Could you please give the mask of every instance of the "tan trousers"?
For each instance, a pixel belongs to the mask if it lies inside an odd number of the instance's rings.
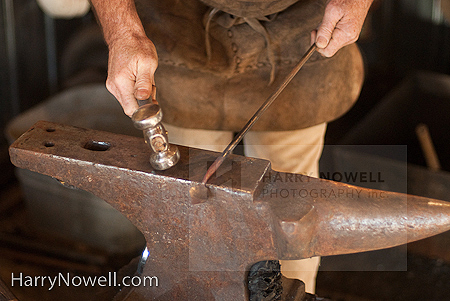
[[[324,137],[326,129],[326,122],[309,128],[299,130],[289,131],[257,132],[248,132],[244,139],[244,151],[246,156],[271,160],[272,168],[277,171],[299,173],[314,177],[318,177],[319,171],[319,160],[323,149]],[[223,151],[233,137],[233,133],[226,131],[216,131],[181,128],[165,124],[168,134],[170,142],[181,145],[206,149],[219,152]],[[285,277],[299,279],[305,282],[307,292],[314,293],[317,272],[320,262],[320,257],[313,257],[313,258],[298,260],[280,260],[282,273]]]

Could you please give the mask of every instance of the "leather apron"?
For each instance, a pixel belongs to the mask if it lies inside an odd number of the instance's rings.
[[[137,0],[136,4],[148,35],[158,50],[159,63],[155,78],[158,93],[157,97],[164,113],[165,122],[179,127],[203,129],[237,131],[242,127],[290,71],[310,46],[310,33],[321,22],[327,0],[263,0],[243,1],[221,0],[191,0]],[[358,98],[364,77],[362,57],[356,44],[342,48],[333,58],[325,58],[316,52],[251,130],[291,130],[305,128],[333,120],[347,112]],[[257,14],[257,4],[261,7],[261,14]],[[214,8],[204,3],[219,6]],[[227,6],[228,2],[236,5]]]

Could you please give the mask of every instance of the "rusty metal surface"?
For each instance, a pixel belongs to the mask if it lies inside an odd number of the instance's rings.
[[[148,160],[149,150],[142,139],[39,121],[10,147],[11,160],[17,166],[51,176],[99,196],[125,215],[145,236],[150,255],[142,275],[158,276],[160,286],[156,288],[139,287],[131,291],[122,291],[118,299],[137,300],[244,300],[246,296],[245,279],[248,268],[255,262],[272,259],[299,259],[317,255],[329,255],[359,252],[390,247],[427,237],[450,229],[450,204],[442,201],[369,189],[293,174],[273,172],[268,161],[232,155],[207,185],[210,195],[205,202],[194,202],[189,193],[190,189],[199,185],[208,166],[221,154],[180,146],[181,160],[176,166],[165,171],[153,171]],[[91,147],[96,144],[109,145],[108,149]]]

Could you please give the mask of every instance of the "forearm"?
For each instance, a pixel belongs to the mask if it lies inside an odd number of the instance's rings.
[[[136,10],[135,4],[133,0],[90,0],[91,3],[97,18],[102,28],[104,37],[107,44],[110,46],[118,39],[137,38],[145,37],[145,32]]]
[[[96,14],[97,18],[102,28],[105,40],[109,48],[108,77],[106,83],[107,89],[113,94],[123,107],[125,113],[130,117],[138,106],[135,99],[144,100],[154,96],[153,90],[154,78],[154,73],[158,64],[158,60],[155,47],[151,41],[147,38],[142,24],[137,13],[134,0],[90,0]]]

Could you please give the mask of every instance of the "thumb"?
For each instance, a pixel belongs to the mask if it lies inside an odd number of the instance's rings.
[[[140,70],[139,69],[136,75],[135,89],[134,94],[136,99],[139,100],[144,100],[149,99],[152,93],[153,73],[151,73],[148,69],[144,72]]]
[[[339,19],[340,18],[336,18],[334,14],[328,13],[326,12],[324,16],[322,21],[317,30],[316,39],[316,44],[318,48],[326,48],[330,42],[333,33],[337,23],[338,23]]]

